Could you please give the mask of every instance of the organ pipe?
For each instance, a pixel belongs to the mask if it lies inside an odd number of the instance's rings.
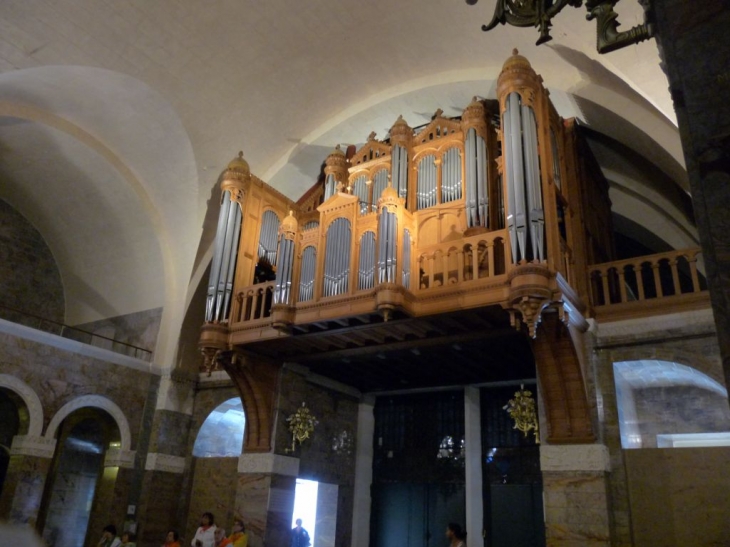
[[[530,106],[521,104],[521,98],[517,92],[511,92],[507,99],[506,109],[503,115],[503,121],[505,140],[505,170],[507,182],[508,198],[507,224],[510,235],[513,261],[518,262],[522,260],[544,260],[544,217],[538,155],[537,128],[534,112]]]
[[[403,239],[402,273],[402,284],[406,289],[410,289],[411,265],[411,238],[409,229],[405,229]]]
[[[205,318],[206,322],[219,322],[228,318],[236,260],[241,223],[241,209],[239,205],[231,200],[231,191],[225,190],[222,196],[222,201],[217,228],[214,253],[208,287]]]
[[[441,202],[444,203],[456,200],[461,199],[462,193],[461,153],[457,147],[452,147],[445,152],[442,167],[442,181],[441,185],[442,193]]]
[[[350,221],[344,218],[336,218],[328,229],[326,238],[324,282],[323,292],[324,296],[331,296],[346,293],[349,283],[349,267],[351,234]]]
[[[365,175],[360,175],[355,180],[352,189],[352,194],[358,197],[360,214],[366,214],[369,210],[369,204],[367,178]]]
[[[313,296],[314,283],[316,264],[316,249],[312,246],[308,246],[302,253],[301,269],[298,300],[301,302],[312,300]]]
[[[373,179],[372,207],[373,212],[377,210],[377,202],[385,188],[387,187],[388,183],[388,173],[387,169],[380,169],[375,175]]]
[[[266,258],[273,267],[277,262],[277,244],[280,221],[278,216],[272,210],[267,210],[263,215],[260,232],[258,251],[259,258]]]
[[[559,157],[559,150],[557,141],[555,133],[551,127],[550,134],[551,146],[553,165],[553,177],[556,187],[561,191],[561,179]]]
[[[396,254],[397,250],[396,245],[397,223],[396,213],[388,211],[386,207],[382,207],[381,214],[379,219],[378,236],[378,261],[379,283],[384,283],[388,282],[393,283],[396,281]]]
[[[361,236],[358,272],[358,290],[370,289],[374,287],[376,246],[375,243],[375,233],[371,231],[367,231]]]
[[[274,304],[289,304],[292,276],[294,253],[294,241],[287,238],[286,234],[282,234],[280,238],[278,257],[279,264],[277,269],[274,290]]]
[[[326,175],[325,184],[324,201],[326,201],[336,193],[336,182],[334,174],[331,173]]]
[[[435,161],[435,156],[430,154],[423,157],[420,161],[418,165],[417,198],[417,210],[428,208],[436,205],[436,177],[437,171]]]
[[[392,148],[392,164],[391,168],[392,172],[392,185],[398,194],[398,196],[404,199],[407,199],[408,176],[408,156],[407,149],[399,144],[395,144]]]

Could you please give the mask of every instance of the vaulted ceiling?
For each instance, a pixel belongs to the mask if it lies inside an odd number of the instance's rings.
[[[326,154],[337,143],[361,143],[372,129],[382,137],[400,113],[413,126],[426,122],[438,107],[455,116],[476,95],[491,97],[502,64],[516,45],[542,76],[561,115],[579,117],[596,135],[591,144],[610,182],[619,214],[633,221],[644,219],[651,208],[651,227],[671,225],[674,246],[696,242],[696,232],[682,204],[688,186],[676,122],[654,40],[603,56],[595,52],[595,24],[585,21],[585,10],[569,8],[554,21],[553,42],[536,48],[534,30],[502,27],[484,34],[479,27],[492,16],[493,2],[483,0],[473,7],[455,0],[388,0],[354,1],[228,0],[163,2],[79,0],[5,0],[0,3],[0,196],[24,214],[44,235],[59,264],[68,301],[67,322],[79,323],[161,306],[165,309],[157,358],[171,363],[183,315],[210,259],[218,174],[241,148],[255,173],[295,198],[312,183]],[[632,0],[619,3],[620,19],[626,28],[641,21],[641,8]]]

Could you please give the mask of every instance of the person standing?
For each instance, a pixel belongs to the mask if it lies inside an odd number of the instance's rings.
[[[191,542],[191,547],[215,547],[215,535],[216,527],[214,521],[214,515],[209,512],[204,512],[201,518],[201,524]]]
[[[302,526],[302,519],[298,519],[295,521],[296,525],[292,530],[292,534],[291,547],[308,547],[312,544],[308,532]]]
[[[466,537],[466,533],[459,524],[453,523],[449,523],[447,527],[446,534],[446,538],[450,540],[449,547],[466,547],[465,543]]]

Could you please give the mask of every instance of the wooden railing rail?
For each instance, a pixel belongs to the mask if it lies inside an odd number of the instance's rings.
[[[707,291],[706,283],[698,271],[698,263],[701,253],[700,247],[672,251],[589,266],[591,286],[591,297],[593,306],[603,306],[652,299],[663,298]]]

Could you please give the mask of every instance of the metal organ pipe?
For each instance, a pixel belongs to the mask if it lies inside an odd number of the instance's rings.
[[[378,236],[378,259],[379,283],[396,282],[396,246],[397,218],[395,213],[388,211],[386,207],[383,207],[379,221]]]
[[[466,198],[465,203],[467,214],[467,222],[469,227],[480,226],[488,226],[488,214],[489,202],[488,183],[486,174],[487,158],[486,143],[483,137],[477,134],[475,128],[470,128],[467,132],[467,136],[465,144],[466,184]]]
[[[375,241],[375,233],[371,231],[367,231],[361,236],[358,274],[358,290],[371,289],[374,285],[375,259],[376,254]]]
[[[461,178],[461,156],[460,151],[456,146],[447,150],[444,156],[442,167],[442,182],[441,186],[442,190],[442,203],[453,201],[461,198],[462,194],[461,187],[462,183]]]
[[[316,264],[316,250],[313,246],[309,246],[303,250],[298,300],[301,302],[310,301],[313,297],[314,280]]]
[[[551,145],[552,150],[553,168],[553,177],[556,187],[561,191],[561,179],[559,159],[559,150],[556,136],[554,131],[551,127],[550,133]]]
[[[408,159],[407,154],[407,149],[401,145],[395,144],[392,149],[391,167],[393,188],[397,191],[399,197],[406,199],[407,197],[408,178],[407,171],[407,163]],[[374,204],[376,201],[374,198]]]
[[[431,155],[427,155],[422,158],[419,163],[418,168],[417,197],[417,209],[425,209],[436,205],[436,173],[435,156]]]
[[[277,269],[274,290],[274,304],[288,304],[289,300],[292,278],[292,270],[294,254],[294,242],[283,233],[280,238],[278,257],[279,264]]]
[[[526,257],[526,226],[523,155],[521,131],[520,97],[516,92],[512,92],[508,97],[503,121],[505,141],[505,170],[507,181],[508,201],[507,225],[510,236],[513,262],[517,263]]]
[[[325,252],[325,265],[323,295],[332,296],[346,292],[349,282],[349,267],[351,234],[350,221],[344,218],[338,218],[332,222],[327,232]]]
[[[409,230],[405,228],[403,239],[402,274],[402,284],[405,288],[410,289],[411,258],[411,239]]]
[[[505,171],[507,180],[508,200],[507,224],[510,235],[513,259],[514,263],[524,260],[544,261],[544,215],[539,163],[536,119],[532,108],[523,104],[519,93],[513,92],[508,97],[503,123],[505,135]]]
[[[277,215],[272,210],[267,210],[263,214],[259,240],[258,253],[259,258],[265,257],[271,264],[275,266],[277,262],[277,244],[280,221]]]
[[[367,178],[365,175],[358,176],[354,182],[352,193],[358,197],[359,203],[360,214],[365,214],[369,211],[368,194]]]
[[[325,182],[325,186],[324,201],[326,201],[336,193],[336,182],[334,174],[331,173],[326,176]]]
[[[532,248],[532,260],[544,261],[544,213],[542,200],[537,135],[537,125],[534,111],[530,106],[522,105],[522,130],[524,145],[524,158],[526,170],[527,196],[527,202],[530,225],[530,232]]]
[[[222,201],[217,228],[214,253],[208,287],[205,317],[206,322],[215,322],[222,321],[228,318],[229,307],[236,262],[241,223],[241,210],[237,203],[232,202],[230,193],[227,189],[222,196]]]
[[[373,181],[372,204],[371,209],[373,212],[377,210],[377,202],[380,197],[382,193],[388,185],[388,173],[387,169],[380,169],[375,175]]]

